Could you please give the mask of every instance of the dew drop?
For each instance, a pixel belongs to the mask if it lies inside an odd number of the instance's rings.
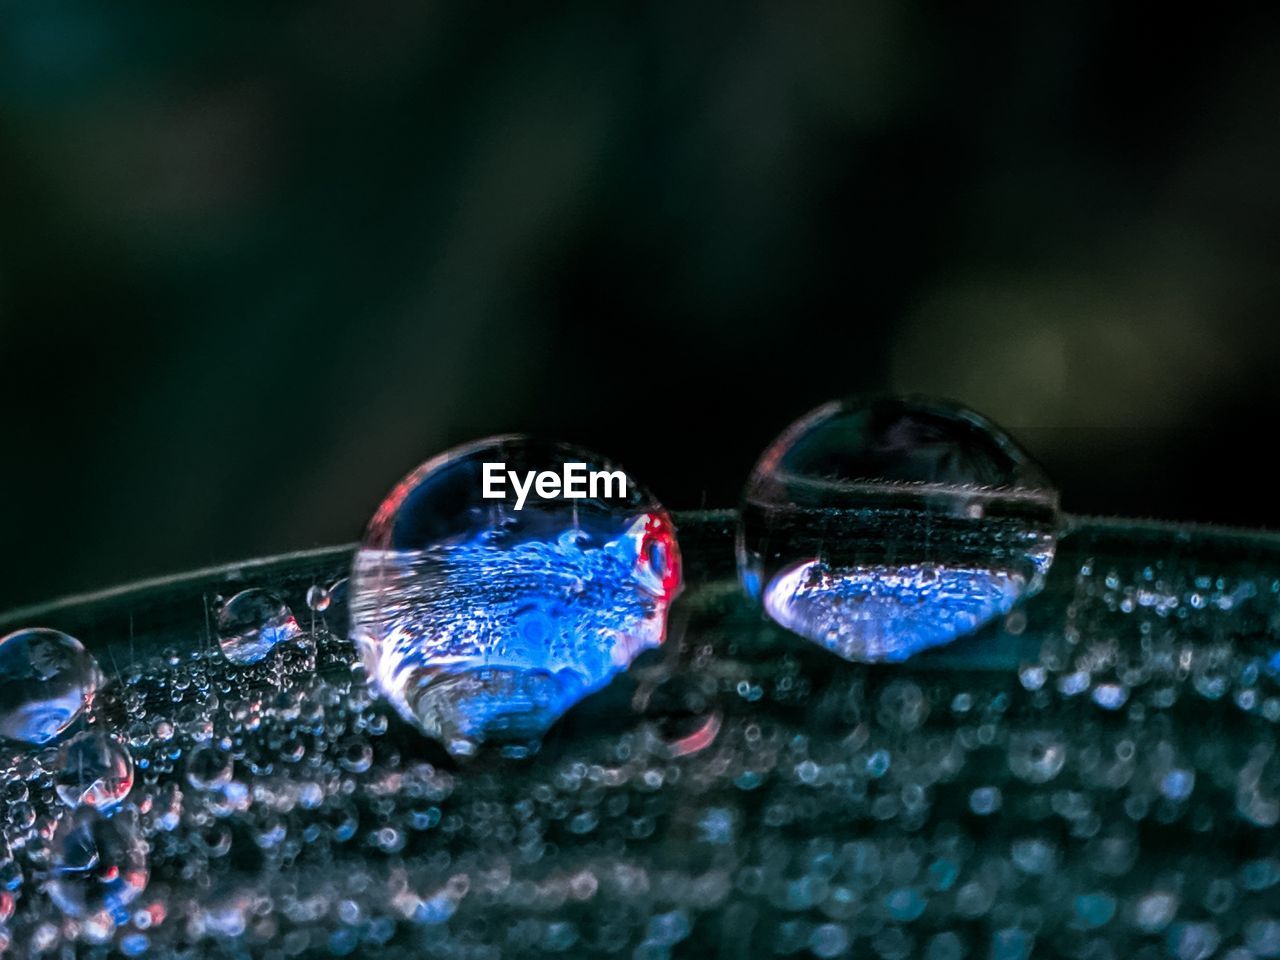
[[[63,744],[58,756],[55,788],[60,798],[69,806],[87,805],[105,810],[118,804],[127,796],[134,783],[134,762],[126,746],[113,736],[98,730],[88,730],[76,735]]]
[[[308,606],[312,611],[322,613],[327,610],[331,602],[331,598],[327,589],[318,585],[312,585],[308,590],[306,596],[306,601]]]
[[[202,743],[189,753],[186,760],[186,775],[188,783],[198,790],[217,790],[225,786],[231,781],[234,771],[234,761],[230,754],[211,743]]]
[[[297,637],[301,631],[288,605],[275,594],[266,590],[251,588],[237,593],[223,604],[217,613],[216,627],[219,643],[223,653],[231,662],[242,665],[254,664],[262,660],[278,645]]]
[[[505,484],[506,499],[483,499],[483,463],[498,463],[523,479],[530,471],[562,473],[565,464],[580,464],[588,472],[616,470],[593,454],[564,445],[511,436],[479,441],[435,457],[406,477],[380,505],[357,555],[351,582],[352,637],[360,651],[373,687],[404,717],[458,755],[470,754],[484,740],[535,741],[570,705],[603,686],[641,652],[663,642],[668,604],[680,586],[680,560],[672,523],[660,504],[629,477],[624,497],[567,498],[542,495],[533,487],[519,510],[512,484]]]
[[[1018,779],[1034,784],[1042,784],[1053,780],[1062,770],[1066,760],[1066,747],[1055,735],[1047,731],[1030,731],[1016,734],[1010,738],[1008,749],[1008,762],[1010,770]]]
[[[704,677],[681,672],[652,679],[640,685],[633,701],[633,708],[649,722],[650,752],[672,758],[695,754],[711,746],[719,733],[723,720],[722,714],[715,707]]]
[[[98,664],[78,640],[54,629],[33,628],[15,631],[0,639],[0,737],[32,744],[43,744],[57,737],[90,706],[103,680]]]
[[[1035,837],[1017,839],[1011,846],[1011,860],[1018,869],[1027,874],[1041,876],[1050,874],[1055,867],[1058,859],[1058,849],[1051,842]]]
[[[1178,898],[1175,894],[1163,891],[1155,891],[1145,895],[1138,900],[1134,908],[1134,924],[1145,933],[1155,933],[1164,929],[1173,919],[1176,914],[1179,903]]]
[[[1121,684],[1111,683],[1103,683],[1096,686],[1091,694],[1095,703],[1106,710],[1117,710],[1124,705],[1128,698],[1129,692],[1127,688]]]
[[[145,846],[134,812],[127,807],[107,814],[91,806],[80,806],[63,820],[53,840],[52,872],[47,888],[52,901],[66,914],[73,917],[85,917],[104,911],[115,913],[130,904],[145,888],[149,874]]]
[[[776,622],[852,661],[895,661],[971,633],[1008,612],[1020,598],[1037,591],[1054,555],[1058,523],[1057,494],[1040,470],[1008,436],[974,412],[941,401],[886,399],[868,403],[836,402],[819,408],[790,426],[762,455],[745,489],[738,539],[739,574],[743,584]]]
[[[997,787],[985,786],[971,791],[969,805],[972,812],[980,816],[987,816],[999,811],[1003,801],[1001,790]]]
[[[1163,795],[1171,800],[1180,801],[1187,799],[1191,794],[1195,784],[1196,776],[1194,770],[1178,768],[1167,771],[1160,779],[1159,786],[1160,791]]]

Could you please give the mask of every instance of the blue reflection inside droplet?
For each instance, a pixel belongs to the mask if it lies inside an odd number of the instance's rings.
[[[787,567],[771,580],[764,593],[764,607],[777,622],[848,659],[860,661],[900,661],[926,649],[941,645],[966,635],[1009,611],[1026,590],[1027,578],[1012,570],[922,564],[833,567],[813,558]]]
[[[352,606],[353,632],[374,684],[402,714],[458,752],[469,752],[474,743],[496,735],[518,739],[535,739],[574,703],[605,684],[641,651],[661,643],[670,588],[654,561],[671,548],[664,544],[654,553],[654,518],[643,514],[607,543],[578,529],[552,539],[496,540],[487,529],[463,541],[416,551],[362,551],[357,555]],[[670,536],[664,523],[658,535]]]
[[[57,631],[41,628],[18,630],[0,639],[0,739],[10,739],[33,744],[42,744],[53,740],[83,713],[103,679],[95,660],[76,639]]]

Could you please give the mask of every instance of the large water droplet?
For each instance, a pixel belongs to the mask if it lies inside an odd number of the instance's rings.
[[[59,752],[55,777],[55,788],[60,798],[70,806],[89,805],[103,810],[114,806],[124,799],[132,788],[134,777],[134,766],[132,758],[124,744],[112,736],[97,730],[88,730],[74,736],[64,744]]]
[[[105,911],[115,916],[141,893],[148,881],[146,849],[135,815],[129,807],[108,814],[91,807],[81,806],[67,816],[59,826],[53,840],[52,872],[47,889],[55,904],[65,913],[75,918]]]
[[[1058,524],[1057,494],[1040,470],[1010,438],[976,413],[945,402],[888,398],[867,403],[837,402],[820,407],[788,428],[762,455],[746,487],[738,540],[739,570],[745,587],[777,622],[853,661],[899,660],[970,633],[1008,611],[1018,599],[1038,590],[1054,554]]]
[[[355,561],[351,588],[352,636],[361,651],[371,682],[405,717],[457,753],[469,753],[485,738],[534,741],[572,704],[603,685],[643,650],[662,643],[668,605],[680,585],[680,558],[671,521],[659,503],[629,477],[621,495],[566,498],[558,491],[531,489],[519,510],[512,483],[505,484],[503,499],[483,498],[483,464],[498,463],[524,480],[529,471],[562,473],[566,464],[580,465],[583,473],[616,470],[597,456],[570,446],[502,436],[461,447],[427,462],[402,481],[379,507]]]
[[[237,593],[223,604],[217,613],[216,628],[220,646],[225,656],[234,663],[245,665],[260,662],[278,645],[298,636],[301,630],[288,605],[277,595],[267,590],[252,588]]]
[[[16,631],[0,639],[0,736],[32,744],[47,743],[67,728],[91,703],[103,679],[96,661],[75,638],[55,630],[34,628]]]

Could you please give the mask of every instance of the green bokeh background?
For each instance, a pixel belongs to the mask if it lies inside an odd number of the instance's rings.
[[[158,5],[0,2],[0,607],[230,558],[353,539],[393,481],[431,453],[487,433],[522,429],[582,443],[617,458],[673,507],[731,504],[756,454],[792,418],[834,395],[917,390],[961,399],[1012,429],[1060,482],[1068,509],[1262,525],[1280,524],[1273,458],[1280,254],[1280,15],[1223,5],[1194,18],[1100,2],[990,5],[978,10],[937,3],[447,5],[415,2]]]

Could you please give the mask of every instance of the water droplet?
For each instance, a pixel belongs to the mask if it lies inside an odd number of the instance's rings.
[[[979,816],[987,816],[1000,810],[1003,802],[1002,791],[997,787],[986,786],[975,789],[971,792],[969,805],[971,810]]]
[[[1148,933],[1155,933],[1161,931],[1173,920],[1179,905],[1179,899],[1175,894],[1162,891],[1154,891],[1140,898],[1134,908],[1134,921],[1138,928]]]
[[[567,499],[531,488],[520,510],[514,494],[504,499],[483,499],[483,463],[498,463],[524,479],[529,471],[561,473],[567,463],[581,465],[584,473],[615,470],[592,454],[564,445],[503,436],[470,444],[428,461],[399,484],[378,509],[355,561],[351,587],[352,633],[373,684],[404,717],[460,755],[470,753],[483,739],[534,740],[572,704],[603,685],[642,651],[663,642],[667,608],[680,583],[680,557],[670,519],[657,501],[628,477],[624,496]]]
[[[55,904],[68,916],[83,917],[103,911],[114,913],[127,906],[142,892],[148,881],[146,847],[139,830],[136,815],[127,807],[107,814],[90,806],[80,806],[63,820],[54,837],[53,870],[47,889]]]
[[[1027,691],[1036,691],[1043,687],[1047,678],[1047,670],[1041,665],[1031,665],[1020,669],[1019,678],[1022,685]]]
[[[306,597],[306,601],[310,610],[317,612],[323,612],[328,609],[331,601],[330,595],[327,589],[316,584],[310,587],[307,592]]]
[[[1159,781],[1160,792],[1166,797],[1172,800],[1179,801],[1187,799],[1191,794],[1194,788],[1196,776],[1194,770],[1179,768],[1166,771]]]
[[[64,744],[59,752],[55,784],[58,795],[69,806],[89,805],[104,810],[114,806],[128,795],[134,780],[134,766],[132,758],[124,744],[112,736],[97,730],[88,730],[74,736]]]
[[[965,947],[963,942],[956,933],[948,931],[935,935],[930,939],[925,954],[925,960],[961,960],[965,955]]]
[[[1124,705],[1128,698],[1129,692],[1127,688],[1121,684],[1113,683],[1098,684],[1093,690],[1092,697],[1095,703],[1107,710],[1117,710]]]
[[[827,923],[815,927],[809,939],[809,946],[814,955],[821,958],[834,958],[842,955],[847,951],[848,943],[848,936],[845,928],[837,924]]]
[[[1020,779],[1033,784],[1047,783],[1057,776],[1065,764],[1066,752],[1064,745],[1051,733],[1044,730],[1016,734],[1010,738],[1008,750],[1008,761],[1011,772]]]
[[[633,701],[633,708],[649,722],[650,750],[656,754],[671,757],[688,756],[704,750],[714,742],[721,728],[723,718],[713,703],[714,684],[708,685],[704,677],[683,672],[651,678],[639,686]]]
[[[990,954],[991,960],[1029,960],[1034,946],[1034,937],[1026,931],[1018,928],[1004,928],[993,933]]]
[[[1076,917],[1084,927],[1092,929],[1104,926],[1114,917],[1116,910],[1116,901],[1111,895],[1101,891],[1095,891],[1076,896],[1074,905]]]
[[[1049,875],[1057,865],[1058,853],[1056,845],[1039,838],[1031,837],[1016,840],[1011,846],[1011,859],[1015,866],[1024,873],[1038,876]]]
[[[260,662],[278,645],[297,637],[301,631],[288,605],[275,594],[262,589],[252,588],[237,593],[223,604],[217,613],[216,628],[220,646],[227,659],[236,664],[246,665]]]
[[[1246,925],[1244,940],[1254,956],[1265,958],[1275,958],[1280,957],[1280,922],[1271,917],[1267,916],[1252,920]]]
[[[346,638],[349,622],[349,578],[343,576],[326,587],[316,587],[311,589],[321,591],[314,599],[320,606],[312,606],[313,611],[321,614],[321,619],[327,632]],[[308,604],[313,600],[311,593],[308,593]]]
[[[371,766],[373,758],[373,752],[371,746],[361,738],[353,736],[348,738],[338,745],[338,750],[337,754],[339,765],[350,772],[359,773],[367,771]]]
[[[897,922],[910,922],[918,918],[927,906],[927,902],[915,888],[898,888],[887,894],[884,899],[884,904],[889,915]]]
[[[234,771],[234,761],[230,754],[211,743],[203,743],[196,747],[188,754],[186,764],[186,777],[191,786],[199,790],[217,790],[225,786],[231,781]]]
[[[874,778],[878,778],[884,776],[889,770],[891,763],[891,756],[889,752],[885,750],[877,750],[870,755],[866,762],[866,769],[869,775]]]
[[[16,631],[0,639],[0,736],[32,744],[43,744],[59,735],[87,709],[104,680],[97,662],[75,638],[55,630],[34,628]]]
[[[1221,940],[1221,936],[1216,926],[1208,921],[1197,923],[1179,923],[1170,928],[1167,939],[1170,953],[1179,960],[1206,960],[1214,954]]]
[[[819,408],[789,427],[762,455],[746,487],[738,540],[739,572],[744,585],[775,621],[850,660],[898,660],[970,633],[1008,612],[1019,599],[1037,590],[1055,552],[1059,497],[1040,470],[1010,438],[973,411],[936,401],[890,399],[864,403],[838,402]]]

